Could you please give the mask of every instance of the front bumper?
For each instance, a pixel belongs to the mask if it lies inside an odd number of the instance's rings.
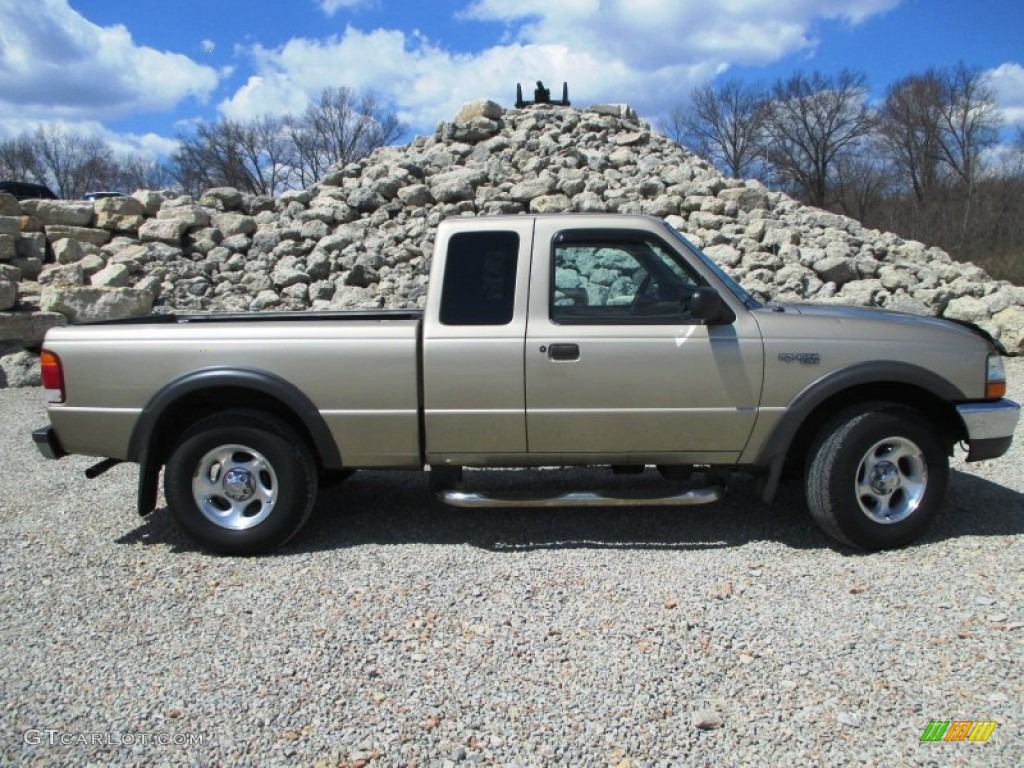
[[[51,425],[34,430],[32,433],[32,438],[39,452],[45,457],[51,459],[59,459],[68,455],[61,445]]]
[[[1002,399],[997,401],[959,404],[956,408],[966,429],[969,451],[966,461],[972,462],[995,458],[1003,455],[1009,450],[1020,413],[1020,406],[1014,401]]]

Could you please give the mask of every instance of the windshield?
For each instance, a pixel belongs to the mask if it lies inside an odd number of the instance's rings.
[[[727,286],[732,293],[750,309],[757,309],[762,306],[755,298],[734,280],[718,265],[686,239],[683,235],[668,223],[663,221],[664,228],[692,254],[697,258],[710,270],[714,273],[719,280]]]

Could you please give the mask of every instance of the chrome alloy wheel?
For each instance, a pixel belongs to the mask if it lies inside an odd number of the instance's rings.
[[[194,502],[205,517],[218,526],[232,530],[244,530],[259,524],[271,514],[277,501],[278,489],[278,478],[270,462],[259,452],[241,444],[230,444],[217,447],[204,454],[196,466],[192,482],[192,493]]]
[[[866,452],[860,462],[855,482],[857,499],[862,512],[874,522],[885,524],[897,523],[907,518],[918,508],[926,492],[928,479],[927,464],[922,450],[912,441],[904,437],[891,437],[879,441]]]

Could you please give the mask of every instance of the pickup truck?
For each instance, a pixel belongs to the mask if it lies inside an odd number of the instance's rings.
[[[50,425],[32,433],[39,450],[50,459],[76,453],[106,458],[86,473],[93,477],[121,460],[139,463],[138,511],[144,515],[155,509],[161,468],[166,502],[181,528],[199,544],[220,554],[255,554],[281,546],[300,530],[314,507],[319,487],[360,469],[395,468],[431,472],[431,487],[445,503],[466,507],[512,506],[689,505],[716,501],[735,472],[753,473],[763,501],[771,502],[783,473],[802,477],[809,512],[827,534],[845,545],[871,550],[903,546],[919,535],[943,504],[953,446],[966,443],[969,462],[999,457],[1009,449],[1020,406],[1004,398],[1006,381],[999,345],[980,329],[939,319],[860,308],[758,302],[672,227],[660,219],[642,216],[561,214],[453,218],[438,227],[425,310],[284,313],[244,315],[165,315],[52,329],[40,355]],[[583,488],[567,493],[491,493],[467,490],[462,468],[514,468],[604,464],[621,473],[657,467],[665,483],[630,495]]]

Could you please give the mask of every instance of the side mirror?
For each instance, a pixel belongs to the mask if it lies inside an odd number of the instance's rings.
[[[734,322],[736,318],[734,313],[722,299],[720,295],[712,287],[702,286],[695,289],[690,296],[690,311],[691,317],[705,325],[726,324]]]

